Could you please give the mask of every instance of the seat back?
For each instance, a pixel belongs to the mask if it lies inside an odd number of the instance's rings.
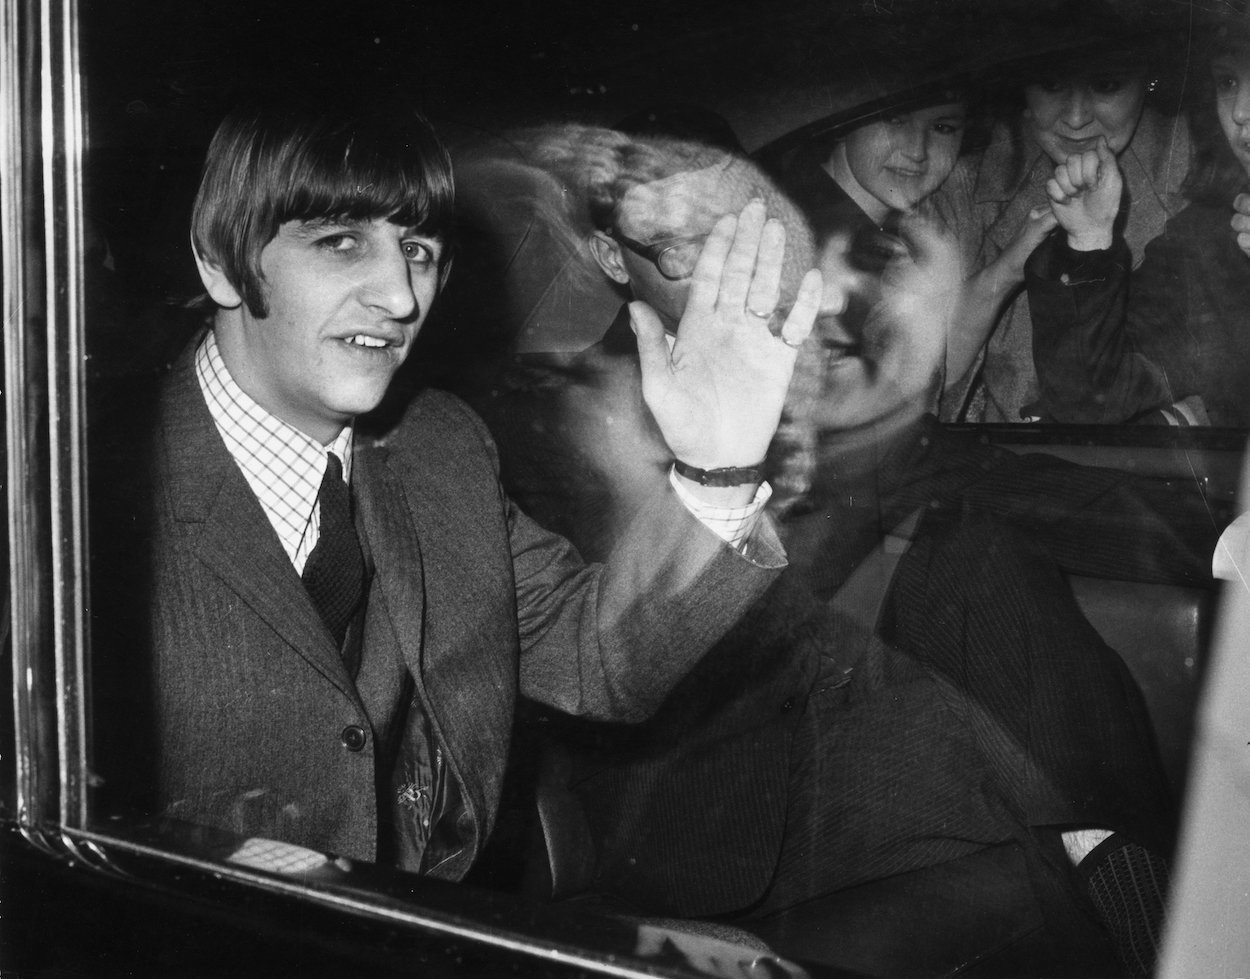
[[[1078,577],[1069,579],[1080,608],[1107,643],[1120,654],[1142,690],[1167,776],[1178,798],[1184,787],[1193,734],[1194,716],[1215,602],[1215,593],[1205,589]]]

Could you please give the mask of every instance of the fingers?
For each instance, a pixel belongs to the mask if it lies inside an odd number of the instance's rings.
[[[723,269],[737,230],[738,216],[727,214],[718,219],[703,246],[691,277],[691,286],[686,313],[695,315],[715,307],[720,288]],[[683,325],[689,316],[683,316]]]
[[[1241,193],[1233,200],[1234,214],[1230,221],[1232,228],[1238,233],[1250,232],[1250,194]]]
[[[1230,225],[1235,233],[1238,246],[1243,252],[1250,254],[1250,194],[1238,194],[1233,202],[1234,214],[1230,221]]]
[[[634,301],[629,304],[631,326],[636,336],[641,368],[644,377],[657,377],[668,368],[670,353],[663,326],[658,316],[650,306],[640,301]]]
[[[746,308],[749,313],[773,313],[780,300],[780,286],[786,236],[785,228],[780,221],[771,218],[764,225],[760,240],[754,275],[747,295]]]
[[[766,220],[765,206],[761,200],[756,199],[749,202],[738,215],[725,215],[718,220],[704,245],[691,279],[691,289],[679,336],[688,336],[685,324],[689,319],[695,331],[714,321],[706,315],[718,310],[727,313],[729,318],[719,320],[721,326],[729,326],[733,318],[748,311],[771,314],[779,304],[786,237],[785,227],[777,220]],[[758,316],[756,320],[763,326],[770,317]]]
[[[723,267],[717,304],[731,311],[747,308],[748,297],[757,274],[756,268],[765,221],[765,208],[761,200],[751,200],[739,214],[734,238]],[[767,295],[769,287],[765,281],[760,289]],[[771,306],[755,307],[762,311],[771,310]],[[778,270],[780,266],[779,260],[776,264]]]
[[[823,281],[821,274],[817,269],[811,269],[805,275],[800,285],[796,299],[780,331],[780,337],[789,347],[799,347],[810,335],[817,313],[825,300]],[[846,297],[842,297],[843,305]]]
[[[1099,150],[1093,150],[1069,156],[1067,160],[1055,168],[1053,179],[1047,182],[1047,193],[1054,202],[1062,204],[1067,203],[1081,194],[1098,186],[1101,178],[1106,172],[1105,165],[1116,166],[1113,154],[1107,162]],[[1103,147],[1106,143],[1100,136],[1099,147]]]
[[[1060,186],[1056,178],[1053,177],[1047,180],[1045,189],[1048,196],[1052,202],[1059,205],[1063,205],[1069,203],[1072,198],[1067,195]]]

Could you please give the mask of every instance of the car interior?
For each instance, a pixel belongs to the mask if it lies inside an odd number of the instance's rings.
[[[1003,98],[1003,67],[1045,55],[1017,30],[1028,0],[881,0],[836,4],[793,0],[768,8],[740,3],[479,3],[415,5],[402,2],[174,5],[137,0],[95,5],[66,0],[0,0],[0,124],[6,528],[0,540],[8,574],[0,641],[0,805],[4,842],[0,856],[0,970],[19,975],[412,975],[851,976],[832,947],[880,910],[871,886],[811,905],[785,945],[770,944],[739,922],[638,913],[596,893],[597,838],[574,786],[574,763],[545,711],[521,705],[497,827],[485,853],[464,884],[433,880],[144,812],[145,702],[128,681],[142,671],[143,640],[114,627],[141,596],[135,585],[150,568],[106,563],[144,481],[127,463],[164,371],[208,320],[185,232],[204,154],[217,120],[241,92],[275,83],[289,65],[409,91],[447,144],[456,170],[459,223],[452,274],[392,396],[438,386],[476,406],[498,394],[508,369],[561,370],[602,336],[624,297],[594,266],[578,187],[535,160],[535,134],[564,126],[610,127],[645,107],[681,103],[719,114],[755,164],[773,173],[798,151],[923,105],[937,83],[974,93],[963,161],[980,158],[979,131],[1017,106]],[[1079,609],[1126,665],[1143,695],[1162,767],[1182,815],[1183,830],[1176,917],[1187,949],[1218,948],[1203,964],[1223,966],[1250,952],[1227,934],[1205,935],[1201,877],[1202,839],[1246,842],[1208,793],[1212,681],[1244,652],[1244,636],[1229,633],[1233,585],[1068,576]],[[1016,423],[969,417],[941,422],[956,436],[1019,454],[1042,453],[1197,490],[1221,522],[1241,508],[1246,430],[1230,427]],[[900,83],[866,57],[882,26],[932,41],[921,84]],[[1143,23],[1225,13],[1223,0],[1109,0]],[[1206,70],[1194,56],[1173,66],[1176,120],[1203,109],[1183,82]],[[903,528],[872,557],[885,580],[908,544]],[[1179,929],[1154,975],[1186,975]],[[928,975],[996,975],[971,961],[934,962]],[[846,597],[874,621],[885,589]],[[981,932],[1010,923],[963,922],[952,907],[949,928]]]

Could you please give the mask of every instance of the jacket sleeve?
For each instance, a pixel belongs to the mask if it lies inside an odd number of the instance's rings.
[[[566,712],[601,720],[641,720],[653,713],[669,690],[770,585],[785,562],[783,550],[768,519],[762,518],[751,541],[749,560],[696,520],[664,483],[664,487],[640,507],[602,565],[585,564],[567,540],[540,527],[499,489],[505,512],[516,596],[521,694]],[[480,420],[471,415],[477,433],[494,460],[496,450]]]
[[[1175,401],[1163,370],[1138,343],[1137,336],[1159,333],[1158,324],[1174,316],[1166,295],[1160,295],[1154,280],[1164,272],[1160,258],[1149,251],[1138,273],[1131,274],[1131,254],[1121,237],[1108,250],[1082,253],[1070,250],[1062,234],[1055,234],[1037,248],[1026,264],[1026,282],[1033,325],[1033,349],[1044,419],[1061,423],[1116,424],[1130,420]]]

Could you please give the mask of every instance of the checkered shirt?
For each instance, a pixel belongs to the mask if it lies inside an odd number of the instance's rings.
[[[681,501],[702,523],[736,549],[745,555],[747,551],[747,545],[761,513],[771,495],[771,487],[765,482],[758,487],[752,502],[740,507],[718,507],[705,504],[694,497],[683,485],[677,477],[675,468],[671,468],[669,475],[670,483]]]
[[[195,360],[197,377],[211,415],[226,446],[244,476],[280,540],[297,573],[301,572],[319,537],[320,524],[317,498],[329,451],[342,460],[345,481],[350,483],[353,430],[348,425],[331,444],[324,446],[268,413],[241,389],[229,373],[219,351],[214,332],[209,332],[197,350]]]

